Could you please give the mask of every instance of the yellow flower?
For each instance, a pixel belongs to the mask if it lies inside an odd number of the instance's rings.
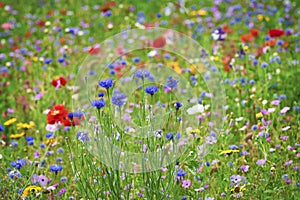
[[[206,10],[202,10],[202,9],[198,11],[197,14],[201,16],[206,16],[207,15],[207,11]]]
[[[174,71],[178,74],[182,73],[181,72],[181,68],[180,70],[179,63],[177,62],[170,62],[166,64],[168,65],[167,66],[173,69],[174,69]]]
[[[221,151],[219,155],[221,155],[228,154],[228,155],[233,153],[237,153],[240,151],[238,150],[225,150]]]
[[[26,134],[25,133],[23,130],[22,132],[18,134],[14,134],[10,135],[10,138],[13,139],[17,139],[22,137]]]
[[[270,21],[270,18],[268,17],[263,18],[268,22]]]
[[[41,191],[42,189],[41,187],[35,186],[29,186],[25,188],[23,192],[22,197],[27,197],[31,194],[33,193],[35,194]]]
[[[256,114],[256,118],[259,118],[263,117],[263,114],[260,112]]]
[[[32,122],[28,123],[30,124],[24,123],[18,123],[17,125],[17,129],[22,129],[20,128],[28,129],[32,128],[36,125]]]
[[[263,20],[264,17],[262,16],[264,15],[258,14],[257,17],[259,21]]]
[[[56,143],[57,142],[55,138],[51,138],[49,139],[45,142],[47,146],[48,145],[51,144],[49,145]]]
[[[32,61],[37,62],[38,61],[38,57],[35,56],[31,58]]]
[[[242,192],[246,190],[246,187],[244,186],[238,187],[240,186],[237,186],[235,187],[230,190],[232,194],[233,193],[238,193]]]
[[[15,118],[11,118],[13,119],[10,119],[5,122],[4,123],[5,127],[6,126],[13,124],[17,119]]]

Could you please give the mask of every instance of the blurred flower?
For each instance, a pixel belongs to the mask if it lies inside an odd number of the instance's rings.
[[[12,118],[4,122],[4,125],[7,126],[11,125],[12,124],[18,120],[16,118]]]
[[[259,159],[261,160],[257,160],[256,164],[259,165],[263,165],[267,162],[266,161],[265,159]]]
[[[24,123],[18,123],[17,125],[17,129],[23,129],[21,128],[26,129],[30,129],[34,127],[36,125],[32,122],[28,123],[30,124]]]
[[[18,139],[24,136],[25,134],[25,133],[23,130],[22,132],[18,134],[14,134],[10,135],[10,138],[13,139]]]

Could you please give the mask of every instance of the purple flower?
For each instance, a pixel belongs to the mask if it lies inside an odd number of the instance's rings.
[[[257,161],[256,164],[259,165],[263,165],[267,162],[266,161],[265,159],[261,159]]]
[[[54,195],[56,196],[61,196],[62,195],[66,192],[66,188],[64,188],[60,190],[58,194]]]
[[[241,171],[246,172],[249,170],[249,166],[247,165],[242,165],[240,168]]]
[[[290,111],[290,107],[284,107],[284,108],[280,110],[280,114],[282,115],[285,114],[289,109]]]
[[[37,178],[37,179],[39,183],[42,187],[47,185],[49,180],[46,176],[42,175],[39,175]]]
[[[181,168],[179,168],[177,174],[178,177],[184,177],[186,174],[185,170],[184,172]]]

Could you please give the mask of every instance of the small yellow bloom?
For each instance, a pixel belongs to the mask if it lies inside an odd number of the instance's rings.
[[[30,194],[35,193],[33,194],[39,193],[42,189],[41,187],[35,186],[29,186],[25,188],[23,192],[22,197],[28,197]]]
[[[257,17],[259,21],[262,21],[264,17],[262,16],[264,15],[258,14]]]
[[[14,134],[10,135],[10,138],[13,139],[18,139],[24,136],[25,134],[25,133],[23,130],[22,132],[18,134]]]
[[[177,62],[171,62],[167,63],[167,66],[173,69],[174,69],[174,70],[177,74],[181,74],[181,70],[179,66],[179,63]]]
[[[4,123],[5,127],[6,126],[13,124],[15,122],[16,122],[17,119],[15,118],[11,118],[13,119],[10,119],[5,122]]]
[[[263,18],[268,22],[270,21],[270,18],[268,17]]]
[[[260,112],[256,114],[256,118],[259,118],[263,117],[263,114]]]
[[[22,128],[26,129],[30,129],[34,127],[36,125],[32,122],[28,123],[30,124],[24,123],[18,123],[17,125],[17,129],[22,129]]]
[[[49,139],[45,142],[47,146],[48,145],[50,144],[51,145],[57,142],[58,141],[54,138],[51,138]]]
[[[202,10],[202,9],[198,11],[197,14],[201,16],[206,16],[207,15],[207,11],[206,10]]]
[[[238,187],[240,186],[237,186],[231,189],[231,193],[238,193],[242,192],[246,190],[246,187],[244,186]]]
[[[240,151],[238,150],[225,150],[221,151],[219,155],[230,154],[234,153],[238,153]]]
[[[243,49],[245,52],[248,52],[249,48],[248,46],[244,46]]]
[[[31,61],[37,62],[38,61],[38,57],[35,56],[31,58],[33,60]]]

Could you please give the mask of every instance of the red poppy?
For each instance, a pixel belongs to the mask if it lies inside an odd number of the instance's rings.
[[[116,6],[116,3],[114,2],[108,2],[106,3],[100,8],[101,12],[105,12],[109,10],[111,10],[111,8]]]
[[[145,25],[144,25],[146,29],[149,28],[155,27],[155,24],[146,23]]]
[[[240,38],[242,42],[247,43],[252,42],[253,38],[254,37],[250,34],[243,34],[245,35],[241,35]]]
[[[163,37],[158,37],[160,38],[156,38],[153,43],[153,47],[156,48],[161,48],[165,46],[166,44],[166,39]]]
[[[67,10],[63,9],[64,10],[60,10],[60,14],[62,15],[66,15],[67,14]]]
[[[284,35],[285,33],[283,30],[279,29],[271,29],[268,31],[268,35],[272,38],[276,37],[280,37]]]
[[[229,68],[230,60],[231,60],[230,57],[226,56],[225,56],[222,58],[224,70],[227,72],[230,72],[230,66]]]
[[[65,86],[67,82],[67,81],[64,77],[60,77],[57,79],[52,80],[51,84],[55,87],[60,83],[60,85]]]
[[[45,25],[45,21],[41,20],[39,20],[36,22],[36,26],[37,25],[40,27],[44,27]]]
[[[224,25],[222,28],[222,30],[226,33],[232,33],[233,31],[228,25]]]
[[[48,10],[47,16],[52,16],[54,14],[54,10],[50,10],[49,12]]]
[[[96,55],[100,52],[100,48],[98,47],[92,47],[89,49],[89,53],[92,55]]]
[[[60,122],[64,124],[68,125],[69,121],[70,121],[67,115],[68,115],[68,110],[65,109],[63,104],[58,104],[60,105],[55,105],[54,108],[49,111],[47,117],[47,123],[50,124],[54,124]]]
[[[1,8],[5,6],[5,3],[4,2],[0,2],[0,6]]]
[[[29,31],[28,30],[25,34],[26,39],[27,38],[31,37],[32,33]]]
[[[250,32],[251,35],[256,38],[257,36],[258,38],[259,33],[260,32],[256,29],[251,29]]]

